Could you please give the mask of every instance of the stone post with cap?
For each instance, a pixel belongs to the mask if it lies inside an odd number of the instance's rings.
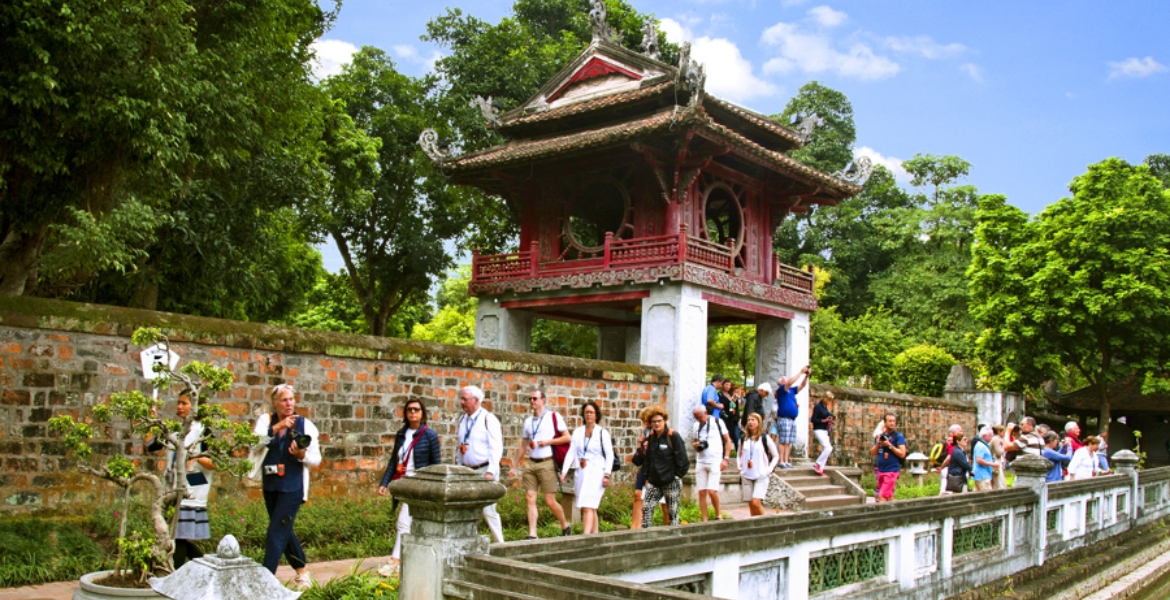
[[[453,569],[463,566],[466,555],[487,554],[489,545],[488,537],[478,535],[478,523],[485,507],[495,503],[507,492],[505,487],[466,467],[442,464],[425,467],[410,477],[405,477],[391,483],[388,488],[393,497],[409,506],[412,522],[410,533],[403,538],[399,598],[414,600],[443,600],[443,580],[451,576]]]
[[[1130,480],[1130,492],[1126,508],[1126,513],[1132,525],[1138,517],[1139,496],[1140,490],[1139,486],[1138,467],[1140,459],[1137,454],[1127,449],[1123,449],[1114,453],[1110,459],[1117,474],[1127,476]]]
[[[1045,563],[1047,540],[1047,495],[1048,489],[1046,477],[1053,464],[1039,455],[1025,453],[1011,463],[1011,467],[1016,474],[1014,488],[1027,488],[1036,492],[1038,497],[1029,524],[1030,532],[1026,539],[1031,540],[1032,564],[1036,566],[1041,566]]]

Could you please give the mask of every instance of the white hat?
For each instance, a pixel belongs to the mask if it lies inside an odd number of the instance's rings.
[[[769,394],[773,391],[769,383],[763,381],[757,388],[758,391],[763,391]]]

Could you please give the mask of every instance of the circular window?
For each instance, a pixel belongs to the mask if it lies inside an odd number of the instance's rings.
[[[706,239],[722,245],[727,245],[729,239],[735,239],[735,244],[731,251],[733,255],[737,255],[743,247],[745,234],[742,211],[738,199],[732,190],[726,184],[718,183],[707,189],[704,199],[704,220]]]
[[[600,252],[604,249],[605,234],[611,231],[616,238],[621,238],[630,226],[628,222],[629,210],[629,196],[624,188],[611,181],[592,182],[579,192],[570,204],[566,221],[565,234],[569,245],[584,253]]]

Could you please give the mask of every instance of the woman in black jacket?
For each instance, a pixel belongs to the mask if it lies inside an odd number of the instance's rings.
[[[645,444],[645,452],[635,454],[633,461],[635,465],[642,467],[645,473],[645,482],[643,492],[643,527],[649,527],[652,522],[653,509],[662,497],[666,499],[667,515],[671,525],[679,525],[679,504],[682,486],[682,478],[690,468],[685,442],[678,433],[666,427],[667,413],[660,407],[652,407],[646,410],[651,430]]]
[[[960,433],[956,433],[953,439],[954,447],[952,451],[948,465],[947,474],[945,485],[947,491],[954,493],[962,493],[968,490],[968,476],[972,471],[972,467],[960,444],[965,437]]]
[[[396,434],[392,454],[378,490],[379,495],[385,496],[390,482],[399,478],[411,476],[418,470],[441,462],[439,437],[436,432],[426,426],[427,415],[425,407],[420,400],[410,399],[403,406],[404,425]],[[412,520],[407,505],[401,505],[397,522],[397,535],[390,563],[379,570],[381,574],[384,570],[386,576],[397,570],[400,556],[402,534],[409,533]]]

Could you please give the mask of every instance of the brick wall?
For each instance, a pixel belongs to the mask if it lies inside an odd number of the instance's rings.
[[[646,405],[664,402],[668,378],[661,368],[371,337],[30,298],[0,296],[0,493],[0,510],[13,510],[79,500],[105,500],[112,496],[114,486],[77,473],[61,442],[47,431],[46,421],[55,414],[83,415],[89,406],[106,401],[112,392],[137,389],[149,393],[130,334],[139,326],[162,327],[183,360],[207,361],[234,371],[237,383],[219,399],[236,420],[248,421],[269,408],[266,392],[277,383],[295,384],[301,399],[297,411],[313,420],[321,432],[323,464],[313,472],[310,490],[313,497],[351,496],[371,493],[379,480],[396,431],[401,425],[401,404],[408,398],[420,398],[427,406],[431,425],[441,436],[444,462],[454,460],[454,421],[461,412],[456,392],[464,385],[477,384],[486,391],[485,405],[502,420],[508,456],[519,443],[520,427],[528,410],[527,391],[538,385],[545,389],[551,405],[577,427],[579,406],[588,398],[598,401],[621,454],[631,453],[641,426],[636,414]],[[117,422],[94,448],[99,456],[118,451],[141,456],[142,444]],[[237,482],[219,478],[217,494],[243,493]],[[148,467],[158,469],[161,459],[148,459]],[[173,397],[162,411],[173,415]]]
[[[839,419],[830,436],[835,449],[829,464],[868,467],[874,463],[868,451],[873,447],[874,430],[888,412],[898,416],[898,430],[905,436],[908,451],[928,454],[934,443],[945,440],[950,424],[961,424],[969,437],[976,427],[976,407],[972,402],[915,396],[862,389],[816,384],[812,384],[810,391],[811,402],[815,405],[828,390],[836,397],[825,404]],[[815,458],[821,450],[812,437],[810,423],[810,457]]]

